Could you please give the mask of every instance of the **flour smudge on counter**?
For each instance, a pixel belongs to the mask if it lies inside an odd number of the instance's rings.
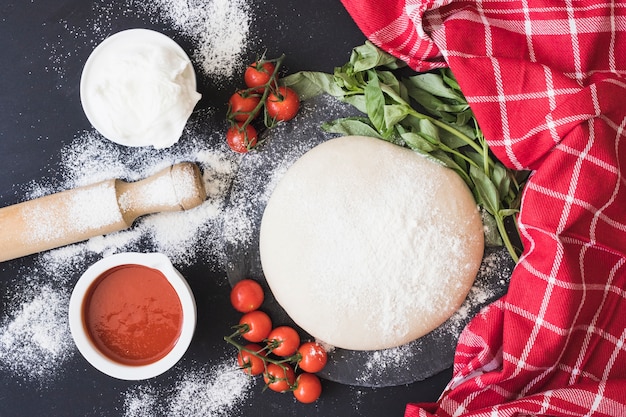
[[[233,409],[243,403],[255,381],[240,370],[233,360],[221,363],[210,368],[202,367],[184,372],[182,377],[171,387],[166,388],[143,384],[127,390],[124,394],[124,417],[162,416],[175,417],[193,417],[197,416],[216,417],[227,417],[232,415]]]
[[[58,74],[57,89],[67,88],[67,73],[80,73],[72,67],[83,65],[92,49],[117,30],[115,22],[122,18],[137,17],[152,25],[171,27],[175,33],[166,33],[178,42],[190,40],[193,50],[186,50],[199,74],[213,79],[219,87],[220,79],[230,79],[245,67],[244,59],[251,37],[250,31],[254,16],[250,0],[159,0],[147,2],[139,0],[125,0],[121,2],[98,1],[93,3],[91,14],[86,18],[82,13],[80,22],[75,22],[68,18],[59,19],[58,23],[72,39],[73,48],[61,39],[55,42],[47,42],[43,47],[50,55],[50,66],[44,69]]]
[[[196,49],[190,56],[198,68],[204,75],[218,79],[222,77],[229,78],[243,69],[242,58],[250,37],[251,14],[252,10],[247,0],[156,0],[151,2],[139,1],[134,3],[139,9],[143,8],[146,13],[152,16],[156,15],[170,23],[172,27],[191,39],[195,43]]]
[[[49,285],[44,285],[36,290],[25,291],[21,293],[11,314],[4,318],[0,324],[0,369],[4,369],[25,380],[42,382],[48,379],[51,375],[55,375],[58,365],[64,362],[73,356],[73,342],[70,335],[67,320],[67,307],[69,295]]]

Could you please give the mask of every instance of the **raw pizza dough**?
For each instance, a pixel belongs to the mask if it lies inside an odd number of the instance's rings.
[[[456,173],[409,150],[374,138],[348,136],[327,141],[309,151],[292,165],[273,191],[263,215],[260,232],[260,254],[264,275],[277,301],[300,327],[317,339],[337,347],[354,350],[378,350],[402,345],[423,336],[440,325],[460,307],[472,286],[482,260],[484,246],[483,227],[476,203],[468,188]]]

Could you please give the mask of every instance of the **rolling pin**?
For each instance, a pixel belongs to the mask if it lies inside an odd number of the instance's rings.
[[[188,210],[201,204],[206,198],[206,191],[204,187],[200,170],[195,163],[184,162],[169,167],[145,179],[134,182],[127,182],[117,179],[106,180],[95,184],[64,191],[6,207],[0,209],[0,262],[63,246],[129,228],[138,217],[152,213]]]

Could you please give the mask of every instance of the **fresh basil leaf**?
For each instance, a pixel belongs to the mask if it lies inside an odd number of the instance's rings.
[[[467,146],[467,142],[459,137],[458,135],[449,131],[436,126],[429,119],[423,118],[418,118],[411,115],[403,120],[403,124],[409,126],[416,131],[420,131],[425,132],[431,136],[436,137],[440,142],[444,144],[450,149],[455,150],[455,149]],[[469,132],[473,135],[474,132],[469,129],[455,129],[463,133]]]
[[[431,138],[438,143],[440,141],[439,130],[430,120],[426,119],[421,119],[416,123],[420,133],[426,136]]]
[[[437,164],[448,168],[445,162],[438,158],[436,155],[438,148],[435,143],[432,143],[429,139],[418,133],[412,132],[405,132],[401,134],[401,138],[405,146],[429,160]]]
[[[380,84],[377,77],[370,77],[370,79],[364,89],[364,93],[366,102],[366,112],[372,123],[373,127],[379,131],[384,138],[387,133],[387,128],[385,124],[384,112],[385,100],[384,95],[380,87]]]
[[[366,41],[364,45],[354,48],[349,62],[353,65],[355,72],[365,71],[382,66],[392,69],[397,69],[407,64],[401,63],[393,56],[383,51],[374,45],[370,41]]]
[[[510,177],[505,167],[499,163],[496,163],[493,168],[491,175],[492,180],[496,187],[498,191],[500,196],[506,196],[508,193],[511,186],[510,181]]]
[[[367,101],[363,94],[350,94],[352,95],[347,95],[341,98],[341,101],[350,104],[356,108],[356,109],[362,113],[367,114]]]
[[[481,171],[484,166],[485,158],[485,156],[484,155],[479,153],[474,150],[470,150],[468,149],[463,152],[466,157],[473,161],[476,166],[481,168]],[[482,171],[485,176],[486,174]]]
[[[421,153],[429,154],[434,151],[438,149],[436,142],[430,141],[419,133],[411,132],[407,132],[400,134],[405,143],[412,149]],[[438,162],[441,163],[438,159],[433,157],[433,159],[437,159]]]
[[[461,127],[473,119],[473,114],[468,105],[463,103],[459,104],[453,104],[447,103],[426,91],[414,87],[416,86],[410,86],[406,88],[410,97],[411,97],[430,114],[443,120],[450,124]],[[468,129],[473,129],[473,126]]]
[[[469,171],[473,182],[475,186],[475,190],[478,203],[486,209],[490,213],[494,215],[499,212],[500,200],[498,190],[490,178],[485,174],[483,170],[472,165],[471,164]]]
[[[457,135],[450,132],[442,129],[440,132],[440,139],[442,143],[446,144],[449,148],[454,150],[467,146],[467,143]],[[461,131],[460,129],[457,130]]]
[[[463,154],[458,154],[452,153],[454,154],[450,154],[450,158],[454,160],[457,165],[464,171],[462,172],[469,172],[469,164],[467,160],[463,157]],[[444,150],[445,152],[445,149],[441,149]]]
[[[435,108],[436,111],[444,113],[450,113],[453,120],[456,119],[458,120],[458,114],[462,114],[468,110],[469,106],[465,103],[457,104],[452,104],[443,102],[439,102],[442,104]],[[471,111],[470,114],[471,116]]]
[[[499,231],[497,223],[495,217],[482,208],[480,211],[481,217],[484,227],[484,233],[485,245],[488,247],[498,247],[503,245],[503,241]]]
[[[282,84],[291,88],[297,93],[301,100],[306,100],[321,94],[324,93],[337,97],[343,96],[344,92],[334,81],[333,75],[317,72],[299,72],[280,79]]]
[[[399,93],[398,93],[403,102],[408,103],[406,104],[410,103],[410,97],[408,93],[408,89],[406,87],[403,83],[400,83],[399,86]]]
[[[387,130],[391,129],[397,124],[406,118],[410,111],[406,106],[394,104],[385,105],[383,109],[384,113],[384,120]]]
[[[397,104],[405,106],[412,111],[415,111],[411,107],[408,102],[404,100],[401,94],[397,92],[392,88],[384,84],[380,84],[380,88],[383,93],[388,99],[388,100],[392,101]]]
[[[504,218],[506,217],[515,215],[519,213],[519,209],[501,209],[500,211],[499,209],[498,215]]]
[[[395,93],[399,95],[401,90],[400,86],[400,82],[391,71],[375,71],[379,79],[379,82],[383,84],[392,89]]]
[[[372,137],[382,139],[381,135],[369,124],[369,120],[366,118],[361,118],[353,117],[351,118],[343,118],[328,122],[327,122],[322,125],[322,129],[330,133],[336,133],[344,135],[352,135]]]
[[[411,84],[422,90],[428,92],[434,96],[454,100],[457,102],[465,102],[465,98],[454,89],[451,88],[443,79],[439,74],[433,73],[424,73],[409,77]]]
[[[362,80],[354,75],[347,72],[341,71],[336,71],[334,75],[334,79],[338,86],[348,92],[358,91],[362,91]]]
[[[367,114],[367,101],[365,95],[361,94],[351,94],[343,97],[341,100],[353,106],[362,113]]]
[[[419,105],[432,115],[441,116],[441,112],[438,110],[445,104],[438,98],[428,92],[418,88],[412,84],[407,84],[407,89],[409,96],[415,100]]]
[[[454,77],[450,69],[449,68],[445,68],[440,70],[440,74],[442,78],[446,85],[458,92],[459,94],[463,96],[461,89],[458,83]]]
[[[465,109],[460,111],[456,116],[456,120],[455,125],[460,126],[472,125],[467,127],[472,131],[474,131],[474,123],[475,117],[472,110],[471,110],[468,105]]]

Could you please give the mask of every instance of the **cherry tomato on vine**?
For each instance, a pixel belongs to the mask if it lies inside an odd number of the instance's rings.
[[[284,357],[287,357],[295,354],[300,344],[300,337],[296,330],[288,326],[280,326],[273,329],[269,334],[267,338],[267,343],[270,350],[273,354]]]
[[[245,348],[258,353],[255,355],[251,353],[245,350],[240,350],[237,359],[238,364],[240,368],[242,368],[245,373],[252,376],[259,375],[263,373],[265,369],[265,365],[264,361],[261,356],[265,357],[265,353],[263,349],[260,345],[253,343],[245,345]]]
[[[302,373],[297,377],[293,391],[295,398],[302,403],[313,403],[320,397],[322,390],[321,381],[316,375],[309,373]]]
[[[229,128],[226,133],[226,137],[227,143],[232,150],[239,153],[246,153],[256,145],[258,136],[256,129],[252,125],[248,124],[244,129],[241,124],[238,124]]]
[[[257,343],[262,341],[267,338],[272,328],[272,323],[270,318],[264,311],[256,310],[245,314],[240,318],[239,324],[241,327],[241,336],[250,342]]]
[[[250,88],[258,87],[262,87],[269,83],[275,70],[275,65],[271,62],[264,62],[262,61],[258,63],[256,62],[248,66],[244,74],[244,81],[246,85]]]
[[[311,373],[315,373],[321,371],[325,366],[329,357],[323,346],[315,342],[304,342],[298,349],[299,358],[298,367],[304,371]]]
[[[230,97],[228,101],[228,117],[239,122],[244,122],[250,118],[255,118],[258,114],[259,109],[256,109],[260,102],[260,98],[258,95],[249,93],[242,90],[239,90]]]
[[[265,104],[267,115],[271,118],[277,121],[285,121],[293,119],[296,115],[299,109],[300,103],[299,97],[293,89],[283,86],[279,86],[276,91],[270,93],[267,97]]]
[[[264,298],[264,292],[262,287],[257,281],[250,279],[243,279],[235,284],[232,289],[230,295],[230,300],[233,307],[239,312],[246,313],[257,309],[262,305]]]
[[[291,390],[295,382],[295,373],[292,367],[288,364],[277,365],[279,364],[270,363],[263,375],[265,384],[272,390],[278,392],[285,392]]]

